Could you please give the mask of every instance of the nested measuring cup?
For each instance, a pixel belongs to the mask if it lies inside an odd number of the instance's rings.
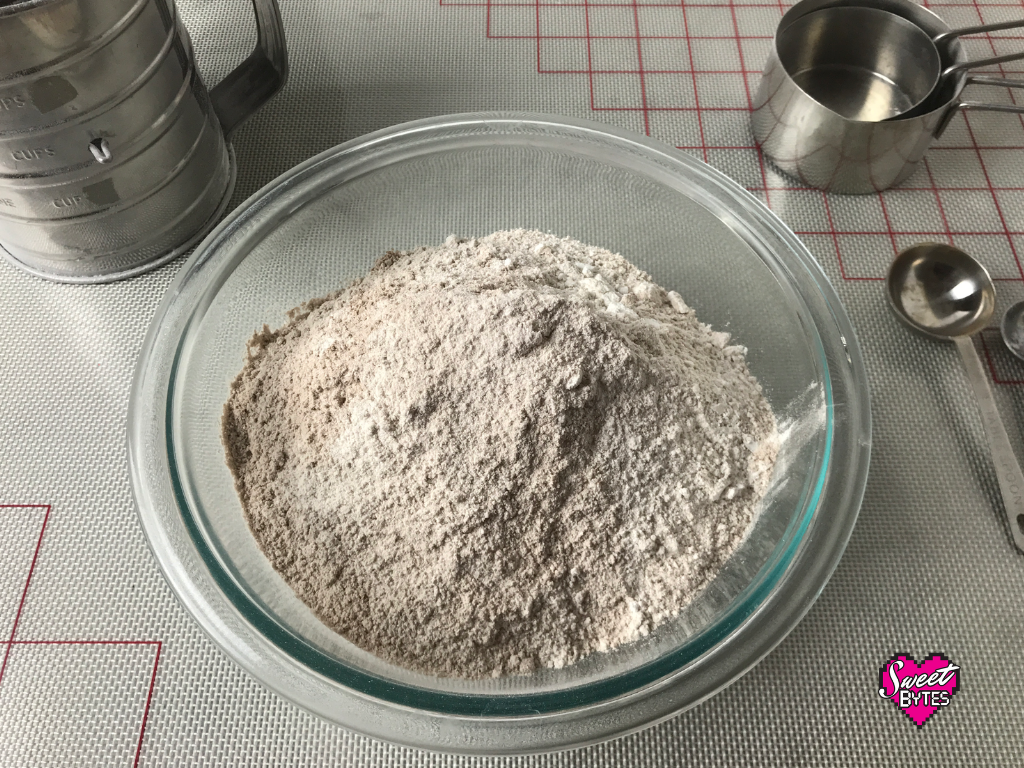
[[[210,92],[198,75],[188,33],[177,17],[172,0],[21,0],[0,8],[0,255],[33,274],[62,282],[103,282],[123,278],[157,267],[187,250],[215,223],[230,196],[234,180],[234,159],[225,137],[277,91],[287,79],[287,54],[277,0],[253,0],[259,38],[254,52]]]
[[[937,15],[909,0],[801,0],[782,17],[755,99],[751,122],[752,132],[761,149],[777,168],[807,185],[828,191],[854,194],[873,193],[892,187],[915,173],[932,142],[942,134],[952,117],[960,110],[982,110],[1024,113],[1024,106],[961,101],[961,92],[968,83],[1022,88],[1022,82],[968,75],[962,67],[943,79],[918,110],[890,120],[882,112],[862,117],[847,117],[811,95],[793,75],[802,73],[809,58],[803,39],[786,33],[801,19],[823,9],[867,6],[895,14],[919,27],[937,45],[943,68],[968,62],[957,36],[945,36],[952,31]]]
[[[808,13],[779,28],[776,40],[781,59],[796,84],[815,100],[846,118],[863,121],[890,120],[919,114],[931,95],[939,90],[943,81],[963,71],[1024,58],[1024,51],[977,60],[943,64],[939,46],[961,36],[1024,27],[1024,19],[953,30],[932,36],[914,22],[892,12],[866,5],[845,5],[825,8]]]

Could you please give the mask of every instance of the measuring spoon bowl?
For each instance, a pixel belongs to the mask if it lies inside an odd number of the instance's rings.
[[[1008,350],[1019,359],[1024,360],[1024,300],[1016,303],[1006,310],[1000,326],[1001,335],[1004,343]]]
[[[996,297],[994,284],[984,267],[965,252],[948,245],[924,242],[902,251],[891,264],[886,280],[886,293],[890,304],[899,319],[913,329],[934,338],[954,341],[963,360],[968,379],[975,393],[996,471],[1008,525],[1014,545],[1024,554],[1024,475],[1017,460],[998,411],[987,373],[970,337],[985,327],[993,315]]]

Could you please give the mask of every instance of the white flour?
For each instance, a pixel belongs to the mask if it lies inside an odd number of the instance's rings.
[[[223,437],[251,531],[274,566],[321,620],[354,643],[383,658],[411,669],[444,676],[479,677],[558,667],[640,637],[679,612],[710,580],[742,539],[767,488],[778,445],[774,416],[744,362],[745,350],[699,322],[677,293],[667,292],[617,254],[538,232],[519,230],[384,256],[367,275],[344,290],[294,310],[284,328],[256,334],[224,410]]]

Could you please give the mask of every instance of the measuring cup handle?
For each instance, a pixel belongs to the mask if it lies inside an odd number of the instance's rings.
[[[1017,80],[1005,78],[981,75],[970,76],[965,80],[964,87],[971,84],[984,85],[1024,89],[1024,80]]]
[[[969,35],[1024,27],[1024,19],[1016,20],[956,29],[936,36],[932,38],[933,44],[938,45],[951,39]]]
[[[962,102],[957,107],[962,110],[992,111],[1016,114],[1024,114],[1024,107],[1010,104],[996,104],[977,102]],[[966,79],[964,87],[971,84],[1011,88],[1024,89],[1024,81],[978,75],[980,76],[971,76]]]
[[[965,62],[950,66],[941,72],[940,78],[944,79],[951,75],[964,70],[994,65],[1024,59],[1024,51],[1021,52]]]
[[[264,104],[285,84],[288,74],[288,60],[284,31],[277,0],[252,0],[257,22],[257,42],[254,51],[210,91],[212,105],[226,136]]]
[[[974,110],[979,111],[989,111],[1016,114],[1024,114],[1024,106],[1019,106],[1007,104],[995,104],[980,102],[960,102],[951,106],[944,116],[934,132],[934,138],[940,138],[955,115],[960,111]],[[1024,89],[1024,81],[1012,80],[987,76],[969,76],[964,83],[965,88],[971,84]]]
[[[1024,114],[1024,106],[993,104],[984,103],[964,102],[957,107],[961,110],[990,111],[995,112],[1000,112],[1012,114]]]
[[[1024,18],[1012,21],[964,28],[950,31],[932,38],[932,43],[938,46],[949,40],[966,35],[1024,27]],[[947,67],[940,76],[943,79],[954,73],[965,70],[1004,63],[1017,60],[1024,59],[1024,51],[1017,53],[964,62]]]

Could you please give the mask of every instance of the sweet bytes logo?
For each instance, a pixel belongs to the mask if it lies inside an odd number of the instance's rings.
[[[892,701],[920,729],[937,710],[949,706],[954,694],[959,690],[961,681],[960,668],[940,653],[935,653],[919,663],[908,655],[896,655],[884,664],[880,671],[880,683],[879,696]]]

